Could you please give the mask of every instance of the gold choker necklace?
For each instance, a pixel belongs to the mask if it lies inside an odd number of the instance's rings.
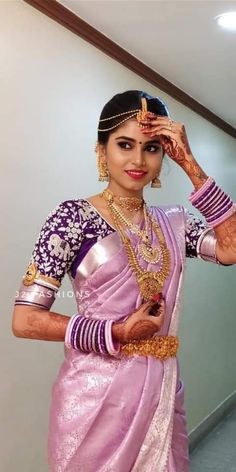
[[[129,211],[130,212],[136,212],[142,209],[144,205],[144,201],[143,198],[135,197],[128,197],[118,196],[114,194],[111,190],[107,188],[107,190],[106,188],[102,194],[102,197],[105,192],[106,196],[106,199],[111,203],[115,203],[119,205],[120,207],[125,209]]]

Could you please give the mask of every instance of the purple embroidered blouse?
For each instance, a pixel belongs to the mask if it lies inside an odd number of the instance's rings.
[[[29,264],[35,264],[40,275],[52,278],[60,284],[66,273],[75,278],[76,269],[88,251],[95,243],[116,230],[104,220],[91,203],[84,199],[78,199],[76,200],[68,200],[61,203],[53,210],[49,214],[36,242]],[[197,244],[200,237],[206,229],[206,224],[190,213],[186,212],[185,238],[186,244],[186,257],[193,258],[198,257]],[[40,303],[36,303],[32,296],[32,302],[28,294],[25,298],[21,296],[17,298],[15,304],[25,304],[40,305]],[[50,291],[56,288],[48,284],[47,281],[37,281],[37,285],[47,286]],[[28,291],[32,294],[32,288]]]

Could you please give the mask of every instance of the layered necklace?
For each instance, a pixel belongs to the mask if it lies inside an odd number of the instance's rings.
[[[105,189],[101,195],[107,202],[108,209],[124,245],[127,255],[129,264],[136,277],[142,297],[146,301],[150,300],[153,296],[158,294],[162,290],[164,283],[170,272],[170,253],[168,249],[161,229],[153,217],[148,213],[146,205],[144,201],[135,197],[116,197],[109,189]],[[138,245],[138,252],[141,258],[148,263],[153,264],[160,263],[160,267],[154,271],[150,271],[143,269],[140,265],[130,239],[124,229],[128,229],[139,238]],[[126,217],[119,207],[125,208],[129,211],[137,211],[143,208],[145,225],[143,230]],[[149,236],[153,230],[159,242],[159,246],[152,246]],[[122,199],[122,205],[120,205],[120,199]],[[115,204],[115,199],[119,203]]]

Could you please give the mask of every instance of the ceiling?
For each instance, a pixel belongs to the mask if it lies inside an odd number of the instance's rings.
[[[236,33],[221,29],[213,18],[223,12],[236,10],[236,1],[198,0],[58,0],[66,7],[137,58],[230,124],[236,128]]]

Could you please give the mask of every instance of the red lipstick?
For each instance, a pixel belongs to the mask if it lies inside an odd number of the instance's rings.
[[[129,170],[125,171],[131,178],[135,180],[139,180],[143,178],[146,174],[147,172],[142,171],[138,170]]]

